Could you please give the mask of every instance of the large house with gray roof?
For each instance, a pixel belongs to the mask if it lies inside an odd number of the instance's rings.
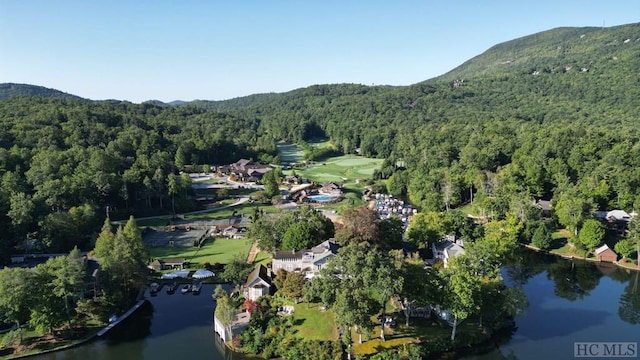
[[[276,272],[281,269],[290,272],[299,272],[304,274],[306,278],[311,278],[317,274],[332,258],[336,256],[339,246],[334,239],[330,239],[310,249],[298,250],[278,251],[274,252],[272,262],[272,271]]]
[[[455,236],[449,235],[441,240],[432,244],[432,248],[433,254],[434,259],[441,259],[446,267],[448,266],[448,261],[452,258],[465,254],[464,245],[463,241],[459,239],[456,241]]]

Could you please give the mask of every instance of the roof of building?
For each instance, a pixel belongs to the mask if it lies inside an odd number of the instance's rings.
[[[314,247],[310,249],[294,250],[275,251],[273,255],[273,259],[277,260],[290,259],[301,259],[307,254],[312,253],[314,262],[329,255],[333,255],[337,254],[339,247],[335,239],[329,239]]]
[[[599,254],[607,250],[609,250],[613,252],[614,251],[610,249],[607,244],[604,244],[604,245],[596,249],[595,252],[597,254]]]
[[[163,259],[159,259],[159,261],[165,264],[170,264],[168,263],[175,264],[181,264],[185,262],[185,259],[183,258],[165,258]]]
[[[465,251],[463,247],[449,240],[444,240],[434,244],[437,250],[448,253],[448,257],[454,257],[465,254]]]
[[[234,165],[241,167],[243,167],[247,165],[252,163],[252,161],[247,159],[239,159]]]
[[[268,274],[267,268],[262,265],[257,265],[255,269],[249,274],[245,283],[245,287],[247,287],[258,279],[262,280],[264,282],[268,285],[271,285],[271,280]]]
[[[536,204],[541,210],[546,211],[551,211],[552,209],[552,205],[550,200],[543,200],[541,199],[537,201]]]
[[[301,259],[305,251],[299,250],[301,251],[289,250],[284,250],[282,251],[275,251],[273,254],[272,258],[276,260],[291,259]]]
[[[597,211],[596,213],[596,217],[602,219],[610,220],[623,221],[630,221],[632,217],[632,216],[625,211],[623,210],[613,210],[609,211]]]

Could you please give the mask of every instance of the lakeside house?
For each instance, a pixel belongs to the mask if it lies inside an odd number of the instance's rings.
[[[275,273],[276,271],[282,269],[288,272],[300,272],[304,274],[306,278],[312,278],[337,254],[339,247],[335,239],[330,239],[310,249],[279,251],[273,252],[272,268]]]
[[[230,326],[230,332],[227,331],[221,321],[214,315],[214,330],[220,337],[225,343],[231,340],[235,335],[239,334],[243,331],[248,328],[249,324],[250,317],[250,313],[242,311],[237,314],[235,319]]]
[[[604,245],[600,247],[595,250],[596,257],[599,261],[612,262],[616,262],[618,257],[618,256],[612,249],[607,246],[609,245],[604,244]]]
[[[249,299],[254,301],[260,297],[260,296],[269,295],[271,290],[271,278],[268,269],[262,265],[257,265],[255,269],[250,273],[243,287],[244,288],[245,298]]]
[[[628,224],[637,214],[634,212],[630,214],[623,210],[615,209],[617,210],[603,211],[596,211],[596,218],[602,222],[605,226],[611,230],[617,231],[622,236],[625,232]]]
[[[448,235],[439,241],[432,244],[432,249],[434,260],[439,259],[443,261],[445,267],[449,266],[448,265],[448,261],[452,258],[465,254],[464,246],[464,242],[460,239],[456,239],[454,235]]]

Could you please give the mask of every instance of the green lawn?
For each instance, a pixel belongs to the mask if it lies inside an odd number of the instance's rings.
[[[397,313],[392,315],[396,321],[396,326],[391,328],[385,327],[385,343],[379,339],[380,330],[380,326],[375,326],[369,336],[370,340],[364,341],[364,335],[362,344],[357,344],[358,338],[355,332],[352,333],[352,338],[355,343],[353,347],[355,355],[368,355],[376,353],[383,349],[396,348],[406,344],[418,342],[438,342],[449,341],[452,329],[446,322],[434,319],[415,318],[411,318],[409,327],[405,327],[404,316]],[[464,336],[471,342],[477,343],[487,339],[476,322],[468,320],[458,325],[457,332],[457,337]]]
[[[370,178],[375,169],[379,169],[384,159],[376,159],[363,157],[355,155],[344,155],[342,156],[334,157],[311,164],[304,168],[296,168],[295,173],[301,176],[319,182],[328,182],[332,181],[339,182],[355,182],[356,179]],[[286,174],[290,174],[290,172],[283,172]]]
[[[264,251],[260,251],[257,255],[254,261],[254,265],[261,264],[265,266],[266,266],[272,262],[272,254],[268,252]]]
[[[337,340],[337,329],[335,323],[334,315],[331,310],[325,311],[320,310],[320,304],[309,303],[311,304],[304,303],[295,305],[295,310],[293,316],[295,323],[296,336],[309,340]]]
[[[152,258],[160,258],[175,257],[184,258],[191,263],[200,265],[209,262],[210,264],[219,263],[225,264],[229,262],[232,258],[238,254],[246,257],[248,255],[252,242],[250,239],[233,239],[217,238],[212,242],[208,241],[199,249],[196,247],[149,247],[149,251]]]

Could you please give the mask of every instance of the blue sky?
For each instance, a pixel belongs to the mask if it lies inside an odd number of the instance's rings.
[[[300,0],[176,1],[144,0],[80,1],[0,0],[0,82],[28,83],[49,87],[93,99],[120,99],[138,102],[150,99],[162,100],[225,99],[257,93],[286,91],[315,84],[346,83],[408,85],[442,74],[498,43],[560,26],[611,26],[640,21],[640,0],[579,1],[563,0],[529,2],[495,0],[489,1],[399,1]]]

